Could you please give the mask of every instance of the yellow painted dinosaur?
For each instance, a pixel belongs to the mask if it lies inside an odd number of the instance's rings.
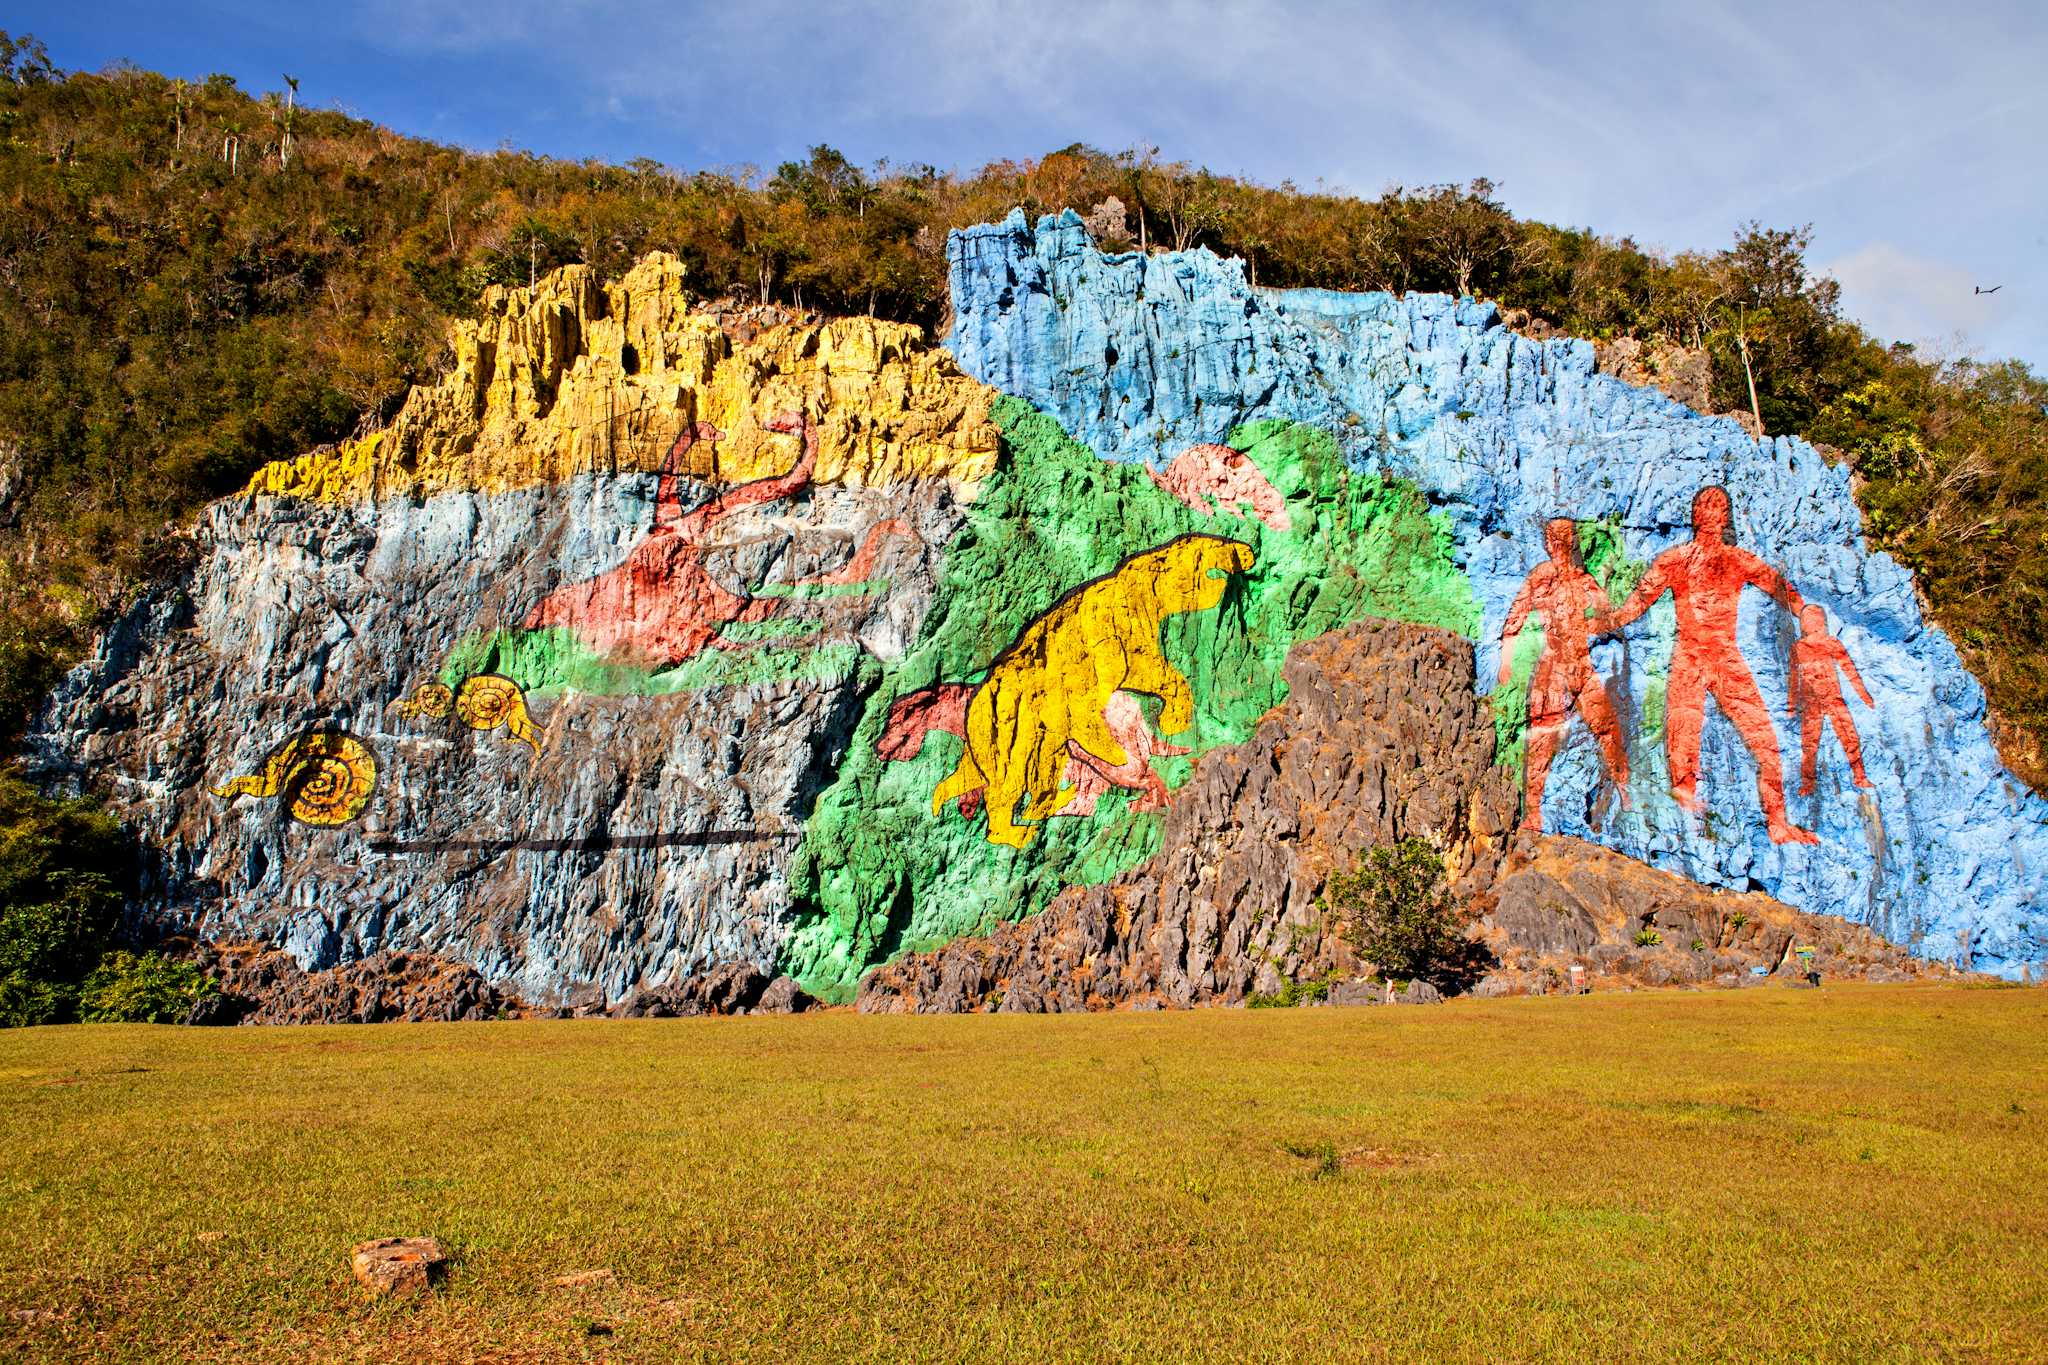
[[[1195,533],[1131,557],[1111,573],[1076,587],[1031,623],[996,660],[966,709],[963,754],[955,771],[933,792],[934,815],[953,799],[985,791],[989,841],[1023,849],[1035,837],[1036,823],[1060,811],[1078,791],[1061,783],[1069,760],[1069,743],[1111,768],[1122,767],[1130,756],[1105,719],[1112,695],[1120,690],[1158,696],[1164,703],[1157,726],[1163,736],[1182,732],[1193,722],[1193,697],[1186,678],[1166,661],[1159,639],[1165,616],[1212,608],[1221,601],[1230,574],[1250,569],[1255,557],[1248,545]],[[1027,796],[1031,799],[1019,817],[1017,805]]]

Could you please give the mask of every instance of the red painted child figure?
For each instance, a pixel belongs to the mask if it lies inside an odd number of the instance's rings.
[[[1590,617],[1607,612],[1610,604],[1605,591],[1578,561],[1576,524],[1562,516],[1546,522],[1544,536],[1550,558],[1531,571],[1511,607],[1501,633],[1501,684],[1509,682],[1514,640],[1531,612],[1541,613],[1544,625],[1543,649],[1528,686],[1523,831],[1541,833],[1542,800],[1550,765],[1564,740],[1571,711],[1575,706],[1601,746],[1610,780],[1617,786],[1623,807],[1629,806],[1627,749],[1609,696],[1590,659]]]
[[[1824,608],[1809,602],[1800,613],[1802,634],[1792,648],[1791,681],[1787,711],[1801,716],[1802,759],[1800,795],[1810,795],[1815,791],[1818,750],[1824,722],[1830,722],[1851,766],[1855,787],[1867,788],[1871,786],[1863,765],[1858,733],[1839,686],[1837,671],[1844,673],[1867,708],[1875,705],[1845,647],[1829,634]]]

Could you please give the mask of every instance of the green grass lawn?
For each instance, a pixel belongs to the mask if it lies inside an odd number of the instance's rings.
[[[1042,1017],[870,1018],[859,1016],[219,1030],[83,1026],[0,1033],[0,1355],[8,1358],[305,1359],[1665,1359],[2048,1359],[2048,992],[2021,989],[1847,986],[1460,1002],[1441,1007]],[[427,1303],[370,1307],[349,1275],[348,1248],[372,1236],[425,1234],[451,1250],[451,1274]],[[557,1288],[557,1276],[609,1269],[609,1283]]]

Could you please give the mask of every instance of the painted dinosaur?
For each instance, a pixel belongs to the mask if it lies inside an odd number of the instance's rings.
[[[1163,781],[1150,765],[1152,756],[1182,756],[1190,751],[1153,735],[1145,720],[1140,699],[1131,692],[1112,692],[1103,712],[1103,723],[1129,754],[1126,763],[1114,766],[1082,749],[1076,741],[1069,740],[1062,782],[1074,788],[1075,796],[1056,814],[1077,817],[1093,815],[1100,797],[1117,788],[1142,793],[1129,804],[1131,810],[1162,809],[1170,795]],[[918,756],[929,732],[938,731],[964,737],[967,709],[978,686],[972,684],[940,683],[899,698],[892,704],[876,751],[891,761],[908,761]],[[963,793],[958,802],[961,814],[971,820],[981,808],[981,792]]]
[[[1164,736],[1183,732],[1193,723],[1194,701],[1187,679],[1164,658],[1159,636],[1165,616],[1212,608],[1222,600],[1230,575],[1249,569],[1255,561],[1251,547],[1219,537],[1194,533],[1130,557],[1111,573],[1077,586],[1025,627],[992,664],[986,678],[965,697],[960,719],[964,750],[955,771],[933,791],[933,814],[957,798],[970,815],[970,798],[987,809],[989,841],[1018,848],[1028,846],[1039,822],[1065,811],[1083,792],[1068,775],[1075,755],[1103,781],[1134,782],[1151,797],[1154,788],[1136,771],[1146,757],[1131,740],[1128,708],[1112,700],[1118,692],[1146,693],[1163,701],[1157,727]],[[933,705],[934,722],[947,719],[943,708]],[[948,706],[961,694],[947,693]]]

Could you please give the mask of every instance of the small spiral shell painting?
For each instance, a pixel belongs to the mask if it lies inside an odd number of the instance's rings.
[[[360,739],[340,731],[311,731],[274,748],[256,773],[234,778],[212,793],[231,802],[242,795],[263,798],[281,797],[286,813],[298,822],[317,827],[349,825],[363,814],[377,785],[377,766],[373,753]]]
[[[409,719],[421,716],[444,718],[449,714],[453,706],[453,691],[447,685],[437,682],[429,682],[419,686],[410,698],[398,703],[396,708],[401,716]]]
[[[455,690],[438,681],[421,684],[409,698],[397,704],[398,713],[407,718],[425,716],[444,719],[452,711],[468,727],[482,731],[504,728],[510,737],[529,746],[538,756],[545,736],[530,718],[519,684],[500,674],[480,674],[467,678]]]

